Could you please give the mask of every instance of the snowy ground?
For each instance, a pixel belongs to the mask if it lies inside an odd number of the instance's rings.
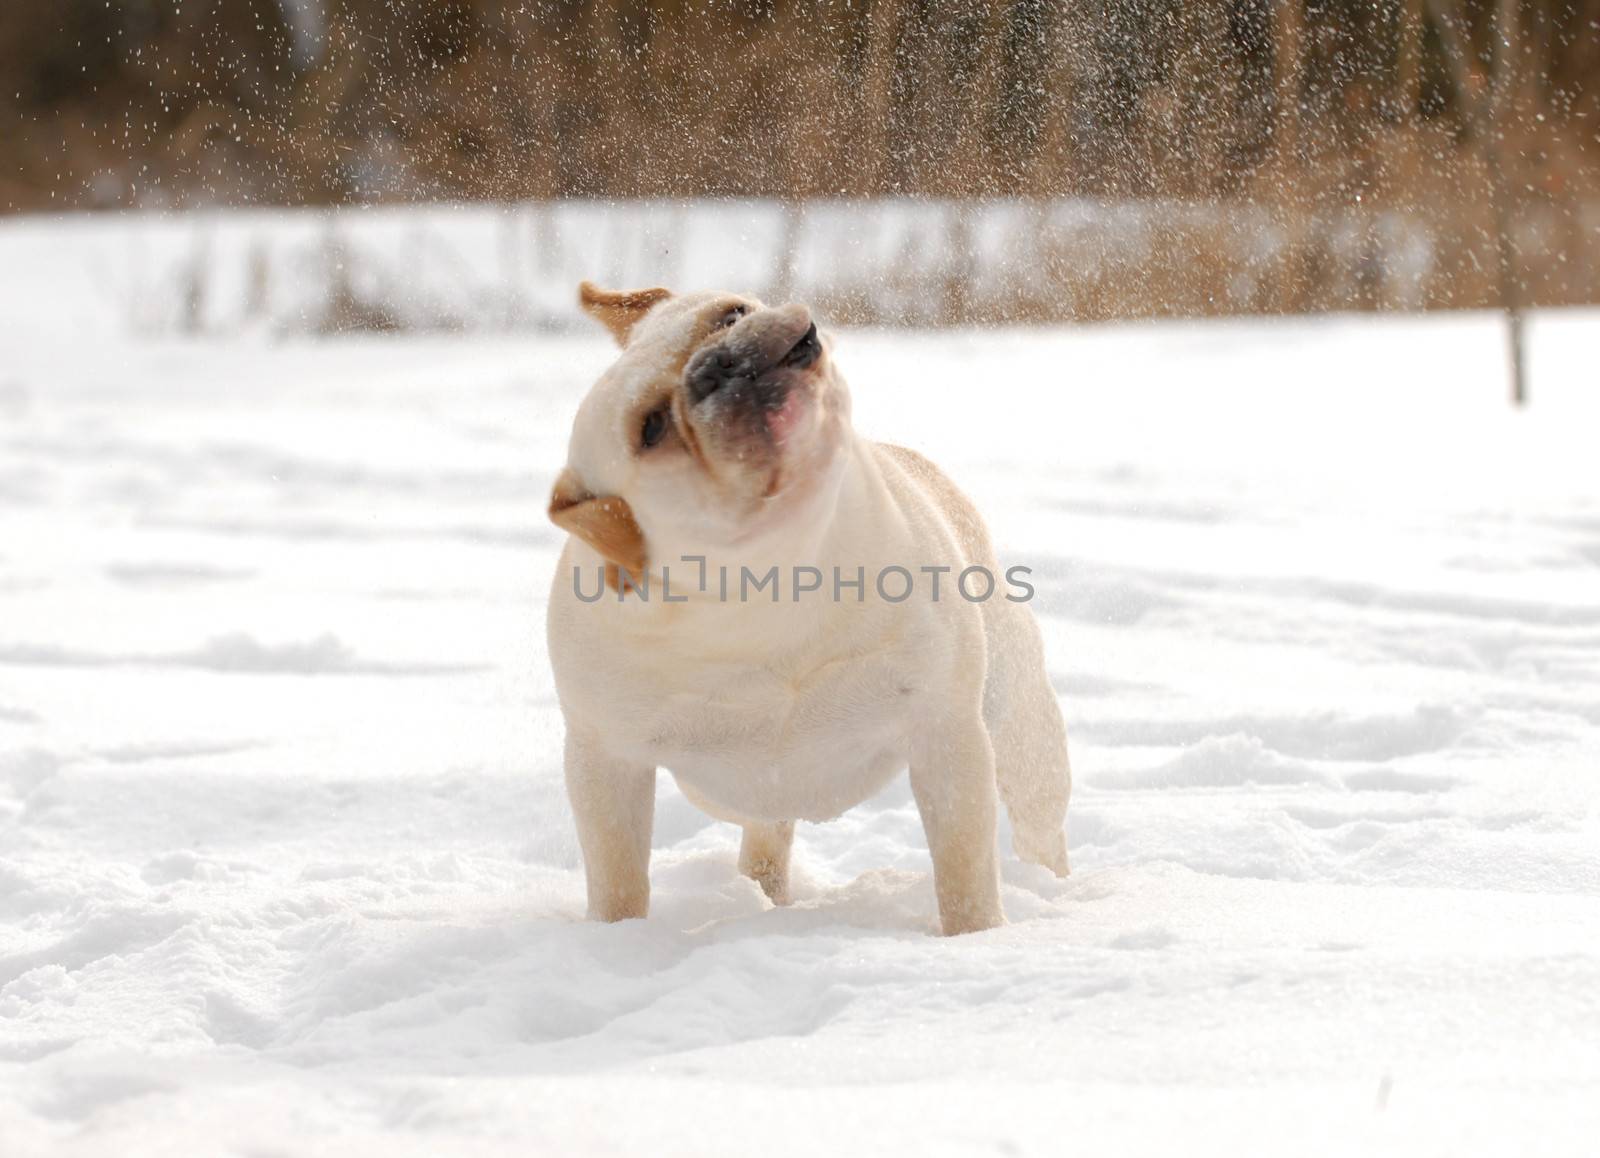
[[[1600,1130],[1600,502],[1594,314],[1539,317],[1532,331],[1534,408],[1516,415],[1504,405],[1498,327],[1489,317],[1128,327],[1045,333],[841,335],[862,428],[919,447],[947,466],[989,511],[1005,560],[1035,566],[1051,664],[1072,734],[1074,877],[1060,883],[1005,856],[1006,929],[940,940],[923,838],[904,785],[833,823],[801,827],[796,906],[778,912],[734,871],[735,830],[699,816],[662,777],[651,919],[608,928],[582,923],[581,873],[559,775],[560,726],[542,642],[543,601],[558,539],[542,512],[576,399],[609,356],[600,338],[156,344],[36,325],[0,331],[0,1153],[672,1154],[1589,1153]]]

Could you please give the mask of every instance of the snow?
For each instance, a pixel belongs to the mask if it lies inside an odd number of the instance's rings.
[[[610,356],[600,335],[177,340],[142,336],[64,292],[76,233],[56,227],[6,241],[0,356],[0,1153],[31,1154],[1030,1153],[1588,1153],[1600,1124],[1600,540],[1593,312],[1538,314],[1530,328],[1532,408],[1507,408],[1499,323],[1485,315],[956,332],[842,332],[838,351],[864,432],[917,446],[947,467],[988,512],[1005,564],[1030,564],[1077,775],[1066,882],[1004,856],[1006,928],[954,940],[939,939],[924,839],[904,783],[835,822],[799,828],[794,907],[777,911],[735,870],[736,830],[702,816],[661,778],[650,919],[611,927],[583,923],[581,869],[560,779],[560,723],[543,646],[543,602],[559,539],[542,514],[577,399]]]

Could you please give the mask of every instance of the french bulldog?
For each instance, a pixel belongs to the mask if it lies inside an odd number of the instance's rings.
[[[738,865],[777,904],[787,904],[795,821],[827,821],[871,797],[906,768],[931,853],[940,924],[945,935],[985,930],[1003,923],[997,860],[996,796],[1010,812],[1015,853],[1064,877],[1070,772],[1064,723],[1045,666],[1041,636],[1028,604],[994,582],[998,570],[984,522],[969,500],[939,469],[915,451],[858,437],[852,428],[850,393],[808,308],[722,292],[608,291],[583,283],[580,304],[612,333],[621,351],[577,408],[566,464],[553,487],[549,515],[568,535],[549,600],[548,643],[566,728],[565,777],[586,869],[589,916],[605,922],[646,916],[656,771],[665,767],[693,804],[744,829]]]

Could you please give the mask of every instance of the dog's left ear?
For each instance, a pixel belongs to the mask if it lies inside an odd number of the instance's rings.
[[[556,525],[584,540],[606,559],[606,581],[613,590],[620,590],[619,568],[627,572],[634,582],[642,582],[647,569],[647,557],[643,534],[632,514],[629,504],[619,496],[594,496],[583,484],[569,466],[564,469],[553,488],[548,515]]]
[[[605,325],[620,346],[625,346],[634,327],[654,305],[671,297],[671,291],[660,287],[629,291],[604,290],[588,281],[582,281],[579,288],[580,303],[585,312]]]

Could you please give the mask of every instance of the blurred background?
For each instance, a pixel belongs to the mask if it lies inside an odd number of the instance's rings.
[[[1600,295],[1600,0],[1084,0],[627,3],[601,0],[10,0],[0,18],[0,211],[477,204],[475,213],[184,219],[139,251],[91,255],[118,275],[127,320],[142,328],[510,328],[557,324],[575,277],[726,280],[780,297],[803,291],[840,321],[919,324],[1568,304]]]

